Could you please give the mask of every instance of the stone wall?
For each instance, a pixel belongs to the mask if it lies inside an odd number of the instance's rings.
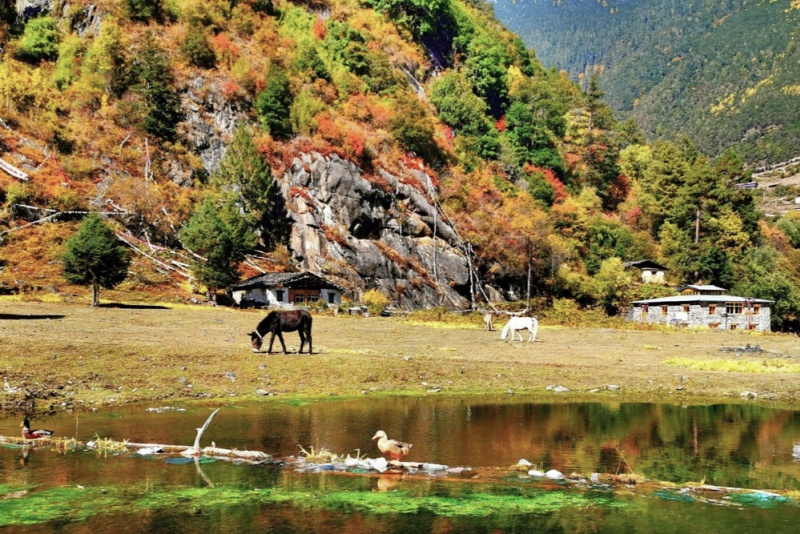
[[[636,305],[629,310],[627,319],[633,321],[654,324],[666,324],[676,326],[701,327],[708,327],[714,329],[746,329],[751,328],[758,331],[770,331],[771,311],[769,307],[762,306],[759,314],[725,314],[725,304],[717,304],[715,314],[709,314],[709,303],[689,304],[689,311],[685,313],[683,304],[667,306],[667,313],[663,314],[661,305],[650,305],[646,314],[644,313],[641,305]]]

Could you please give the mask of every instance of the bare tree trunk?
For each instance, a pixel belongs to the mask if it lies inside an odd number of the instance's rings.
[[[527,299],[526,310],[530,310],[531,288],[532,266],[532,262],[529,258],[528,264],[527,283]]]
[[[99,304],[99,284],[97,280],[93,280],[92,285],[92,299],[91,306],[96,308]]]

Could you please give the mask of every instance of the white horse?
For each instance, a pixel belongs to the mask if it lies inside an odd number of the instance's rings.
[[[534,342],[536,338],[538,330],[538,320],[534,317],[511,317],[508,322],[503,328],[501,334],[501,340],[505,340],[510,330],[511,332],[511,336],[509,342],[514,340],[514,336],[515,334],[519,335],[520,341],[524,341],[520,330],[528,330],[530,333],[530,337],[529,342]]]

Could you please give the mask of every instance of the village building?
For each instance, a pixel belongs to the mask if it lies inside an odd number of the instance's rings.
[[[244,307],[317,307],[323,303],[329,306],[336,306],[341,305],[341,298],[344,291],[342,287],[327,279],[310,272],[293,273],[266,273],[242,281],[230,287],[232,298],[237,305]]]
[[[711,329],[719,329],[730,330],[741,329],[763,331],[770,331],[771,306],[775,301],[728,295],[726,289],[711,285],[689,285],[680,289],[677,296],[648,299],[631,302],[631,307],[627,315],[628,320],[647,323],[689,327],[707,327]]]
[[[645,260],[630,261],[623,264],[625,269],[630,269],[635,268],[641,270],[641,283],[665,284],[665,273],[668,269],[666,267],[646,258]]]

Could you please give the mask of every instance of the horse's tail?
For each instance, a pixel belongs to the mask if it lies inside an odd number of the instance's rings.
[[[505,340],[510,329],[510,323],[507,323],[502,330],[501,335],[501,340]]]

